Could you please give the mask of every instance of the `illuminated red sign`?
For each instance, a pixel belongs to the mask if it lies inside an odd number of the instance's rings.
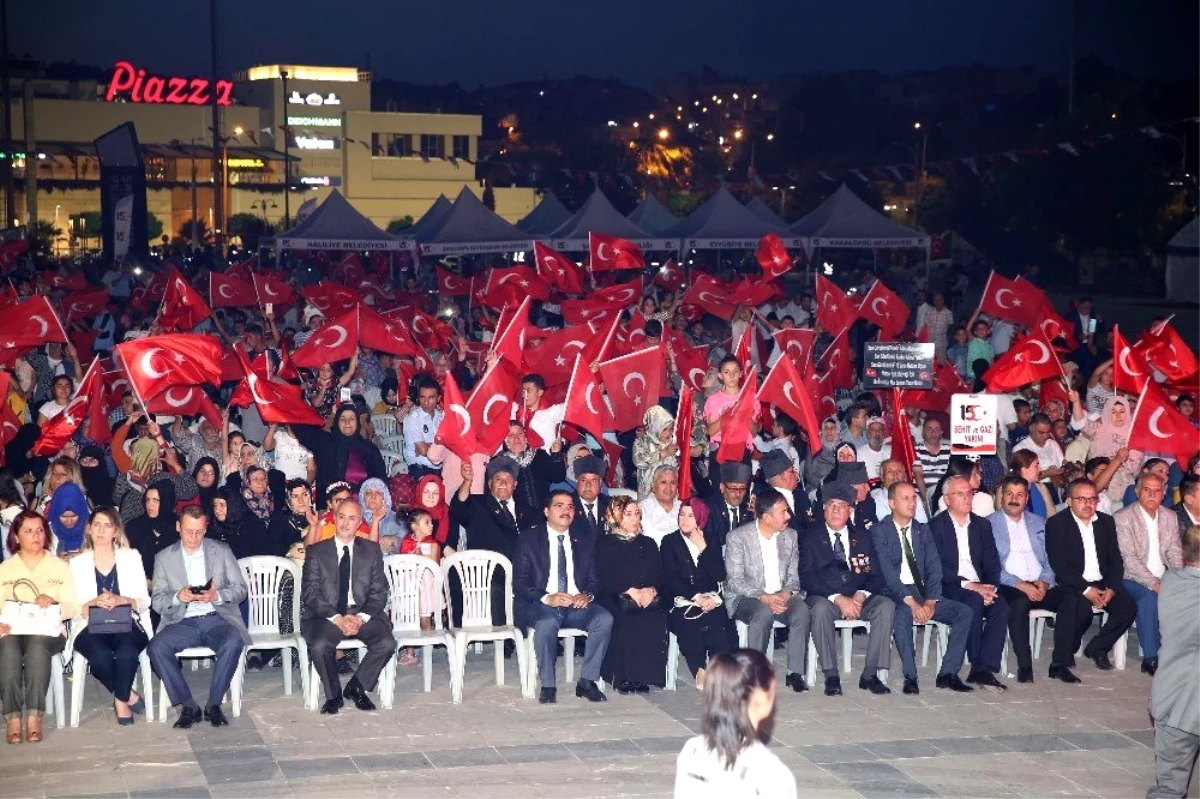
[[[204,78],[164,77],[147,74],[146,70],[136,68],[128,61],[118,61],[116,65],[106,93],[106,100],[111,101],[124,97],[132,102],[142,103],[206,105],[212,102],[214,88],[211,80]],[[217,105],[230,106],[233,82],[221,79],[214,82]]]

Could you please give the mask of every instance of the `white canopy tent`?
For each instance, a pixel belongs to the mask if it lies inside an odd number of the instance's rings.
[[[531,237],[491,211],[482,202],[468,187],[464,186],[449,211],[443,217],[419,232],[415,237],[422,255],[454,255],[511,252],[531,249]]]
[[[788,228],[791,234],[805,239],[809,248],[825,247],[848,248],[878,248],[929,247],[931,237],[901,225],[870,207],[843,183],[836,192],[808,214]]]
[[[1200,216],[1190,222],[1171,239],[1167,246],[1167,258],[1165,278],[1166,290],[1166,299],[1177,302],[1200,303]]]
[[[354,208],[335,188],[321,205],[306,218],[290,230],[276,237],[272,243],[277,252],[292,250],[387,251],[392,252],[416,250],[413,242],[406,238],[390,234],[381,229]]]
[[[575,251],[586,250],[589,245],[589,234],[594,233],[618,236],[631,241],[643,250],[673,249],[677,248],[677,241],[670,239],[650,237],[645,232],[615,209],[601,190],[597,188],[575,214],[547,237],[551,247],[561,251]]]
[[[679,223],[680,219],[673,214],[653,195],[647,195],[626,218],[650,236],[656,236]]]
[[[787,226],[785,221],[780,217],[759,197],[753,197],[746,205],[747,209],[751,211],[757,217],[768,223],[782,228]]]
[[[571,217],[571,212],[562,203],[553,192],[547,192],[539,204],[526,216],[516,223],[517,228],[533,236],[543,236],[548,235],[561,226]]]
[[[780,236],[786,248],[800,246],[795,236],[790,235],[786,229],[762,220],[735,198],[725,186],[721,186],[717,192],[680,223],[663,232],[661,236],[682,239],[682,249],[749,250],[756,249],[762,236],[773,233]]]

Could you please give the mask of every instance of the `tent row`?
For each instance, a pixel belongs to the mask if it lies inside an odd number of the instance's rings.
[[[684,220],[676,217],[656,199],[648,196],[627,216],[621,214],[598,188],[574,214],[551,192],[529,214],[514,225],[495,214],[466,186],[453,202],[442,195],[413,226],[400,235],[388,234],[359,213],[336,190],[305,220],[276,239],[276,249],[407,250],[433,256],[496,253],[530,249],[534,239],[566,253],[586,251],[590,232],[627,238],[645,251],[708,249],[753,250],[764,235],[777,234],[787,248],[811,251],[819,247],[872,248],[929,247],[929,237],[899,224],[871,208],[844,185],[813,211],[789,227],[759,198],[744,205],[723,186]]]

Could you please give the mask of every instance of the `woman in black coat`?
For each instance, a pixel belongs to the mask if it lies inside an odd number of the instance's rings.
[[[382,456],[378,448],[360,435],[358,411],[353,404],[346,403],[339,406],[335,414],[333,428],[330,432],[312,426],[294,425],[292,429],[301,444],[314,454],[316,465],[316,496],[322,501],[330,484],[340,481],[345,481],[356,487],[369,477],[375,477],[386,480],[387,476]]]
[[[265,525],[248,507],[240,495],[227,485],[217,490],[213,498],[213,514],[208,523],[207,538],[227,544],[232,550],[236,558],[274,554],[268,542]]]
[[[679,529],[663,538],[661,546],[665,600],[669,606],[668,629],[676,635],[679,649],[696,681],[697,688],[703,688],[706,662],[715,654],[733,651],[736,647],[736,631],[732,620],[721,603],[721,585],[727,577],[721,546],[705,542],[704,529],[710,511],[702,499],[694,498],[682,504],[679,513]],[[690,605],[676,605],[676,599],[686,600]]]
[[[506,456],[511,459],[520,467],[513,496],[533,509],[545,508],[550,485],[565,481],[566,477],[564,457],[561,451],[552,454],[530,446],[524,426],[514,420],[509,427],[509,431],[499,455]]]

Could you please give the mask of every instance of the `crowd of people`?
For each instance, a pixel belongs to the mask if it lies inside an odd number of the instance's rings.
[[[635,428],[599,431],[564,421],[565,382],[524,370],[498,447],[463,453],[438,436],[463,408],[447,403],[448,385],[466,394],[494,368],[501,321],[493,310],[444,297],[436,309],[422,273],[396,288],[382,275],[366,303],[439,319],[442,346],[417,359],[360,346],[347,358],[296,371],[290,356],[329,323],[326,313],[299,298],[288,307],[218,309],[193,331],[217,335],[272,379],[293,384],[325,425],[265,419],[258,397],[240,411],[229,402],[236,379],[206,390],[221,411],[190,417],[148,411],[135,391],[113,391],[104,434],[82,424],[56,453],[38,443],[71,404],[89,351],[106,358],[118,343],[167,333],[128,272],[112,269],[97,280],[114,300],[89,322],[67,315],[72,339],[10,352],[5,375],[5,470],[0,472],[0,511],[6,546],[0,572],[0,605],[57,614],[54,635],[11,634],[16,611],[0,615],[0,686],[9,743],[40,740],[51,658],[65,649],[81,653],[112,698],[117,723],[131,724],[146,702],[132,687],[143,650],[179,712],[175,727],[227,723],[220,704],[248,642],[239,557],[271,555],[303,563],[301,585],[284,599],[301,604],[301,626],[324,690],[323,713],[337,713],[347,700],[364,710],[396,648],[388,618],[384,556],[417,553],[436,560],[465,548],[497,551],[513,564],[510,580],[492,580],[492,621],[533,631],[542,703],[557,703],[555,665],[560,628],[588,631],[576,696],[602,703],[602,683],[629,694],[664,686],[669,643],[675,643],[698,687],[709,692],[775,690],[755,652],[785,647],[784,686],[841,696],[837,623],[860,622],[868,646],[858,688],[882,696],[893,647],[900,657],[904,694],[920,693],[913,630],[931,623],[945,627],[946,645],[934,679],[937,689],[1003,691],[1002,655],[1011,640],[1019,684],[1036,679],[1028,632],[1032,610],[1056,613],[1047,678],[1079,683],[1077,653],[1096,615],[1104,618],[1081,653],[1097,670],[1113,669],[1112,655],[1136,621],[1143,673],[1155,675],[1179,627],[1159,622],[1171,576],[1195,568],[1200,519],[1200,458],[1136,450],[1128,442],[1137,398],[1114,387],[1112,336],[1084,297],[1067,312],[1074,348],[1061,346],[1065,385],[1052,399],[1035,384],[1000,393],[997,454],[971,458],[950,453],[948,408],[907,400],[896,409],[878,392],[842,387],[816,430],[765,404],[746,427],[733,420],[747,384],[790,356],[772,334],[812,328],[817,353],[834,341],[809,293],[736,309],[729,322],[688,308],[684,291],[656,289],[624,311],[637,315],[643,347],[661,347],[666,377]],[[919,291],[904,335],[932,340],[939,360],[980,391],[989,366],[1015,344],[1021,325],[976,314],[958,326],[943,293]],[[743,720],[684,753],[690,763],[715,750],[728,764],[744,756],[767,700],[757,699]],[[206,704],[195,702],[175,654],[194,645],[217,653]],[[707,371],[688,420],[677,347],[707,347]],[[14,301],[38,295],[60,303],[66,268],[13,276]],[[535,339],[566,325],[558,296],[534,305],[528,319]],[[1195,398],[1159,373],[1179,411],[1195,424]],[[861,318],[847,330],[852,356],[877,331]],[[121,618],[127,606],[134,623],[115,634],[97,632],[96,618]],[[358,663],[335,648],[351,637],[367,645]],[[1174,744],[1195,750],[1197,729],[1190,718]],[[820,685],[807,684],[808,646],[816,649]],[[724,456],[723,434],[745,439],[738,458]],[[441,612],[438,598],[429,596],[426,615]]]

